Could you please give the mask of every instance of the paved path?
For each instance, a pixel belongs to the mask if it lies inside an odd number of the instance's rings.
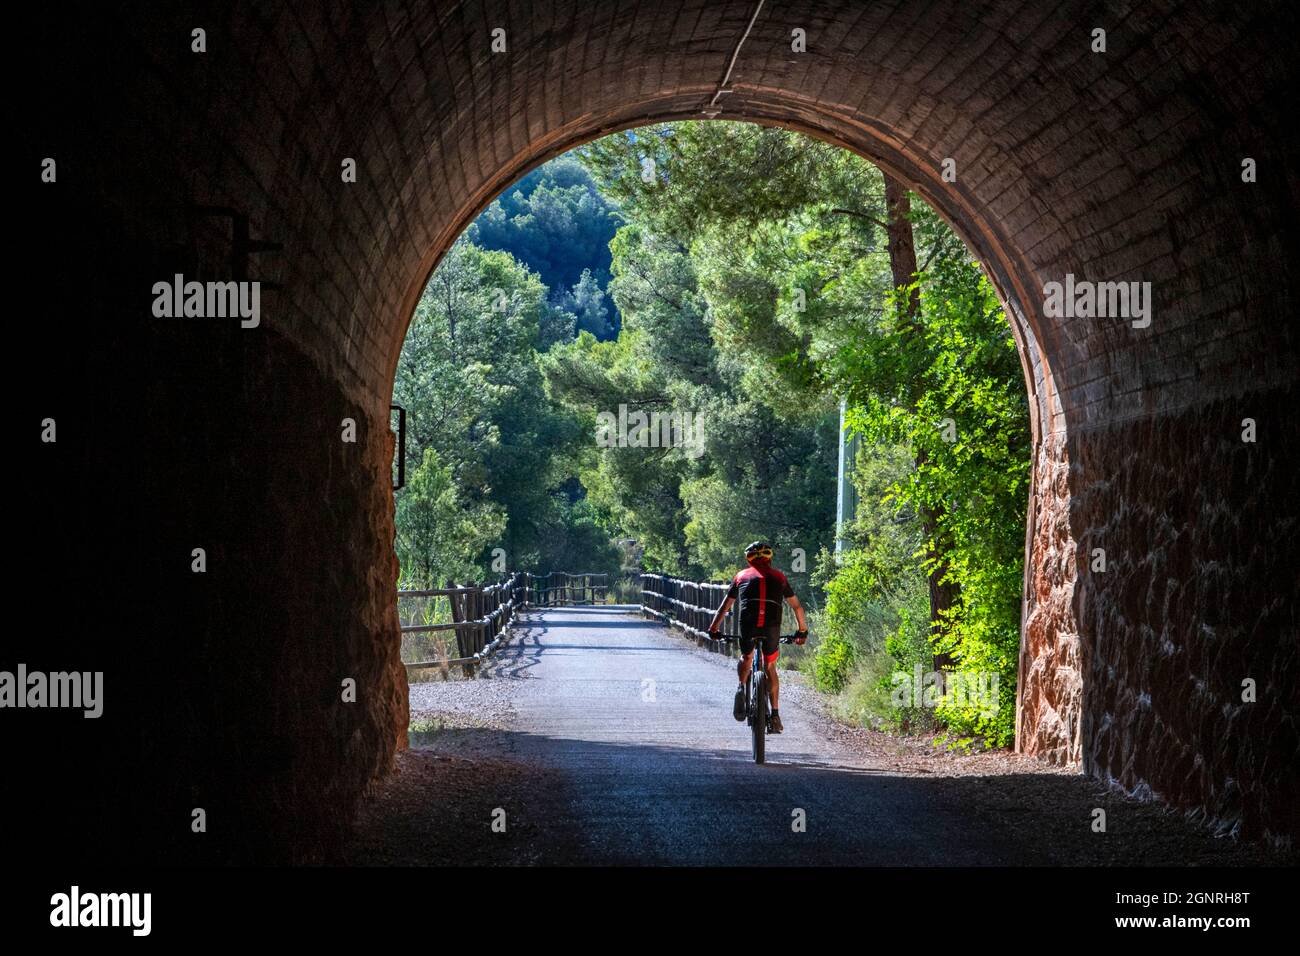
[[[722,656],[703,653],[681,635],[626,609],[586,607],[536,613],[521,638],[504,651],[484,680],[523,677],[514,688],[515,732],[507,736],[512,754],[559,771],[564,781],[566,822],[579,843],[576,858],[589,862],[660,864],[753,863],[936,864],[985,864],[1050,861],[1023,842],[1010,851],[1005,841],[963,820],[963,809],[932,800],[927,781],[886,772],[816,732],[821,720],[789,695],[782,703],[783,735],[769,737],[766,765],[752,763],[748,727],[731,716],[735,664]],[[796,811],[802,811],[805,832],[795,830]]]
[[[836,728],[821,714],[816,695],[804,688],[781,695],[785,734],[768,738],[766,765],[752,763],[747,726],[731,718],[735,661],[706,651],[630,608],[580,607],[531,612],[510,645],[500,651],[477,680],[416,684],[411,687],[412,716],[445,724],[398,759],[403,771],[390,777],[362,815],[350,860],[363,863],[812,864],[885,865],[1196,864],[1261,862],[1257,850],[1214,839],[1195,824],[1104,789],[1094,781],[1009,755],[905,760],[896,739]],[[488,820],[498,806],[508,810],[508,834],[491,832]],[[1094,807],[1106,807],[1110,832],[1097,835],[1091,828]]]

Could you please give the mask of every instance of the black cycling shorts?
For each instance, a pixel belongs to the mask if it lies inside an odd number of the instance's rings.
[[[764,663],[770,663],[779,657],[780,635],[780,624],[768,625],[761,629],[754,629],[740,637],[740,647],[743,654],[748,656],[754,649],[758,638],[762,638]]]

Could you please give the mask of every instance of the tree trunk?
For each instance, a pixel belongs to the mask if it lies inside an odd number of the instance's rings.
[[[888,248],[894,289],[910,285],[917,270],[917,262],[913,229],[910,219],[910,199],[907,188],[900,182],[888,175],[884,175]],[[915,327],[920,310],[920,293],[918,288],[911,291],[905,304],[905,314]]]
[[[914,233],[910,217],[910,199],[906,185],[884,173],[888,249],[893,283],[896,289],[912,285],[917,268]],[[953,582],[940,583],[949,566],[944,554],[946,548],[938,527],[944,512],[940,508],[923,508],[920,515],[926,540],[934,545],[928,556],[935,561],[928,575],[931,632],[938,633],[941,627],[942,613],[955,605],[960,586]],[[920,335],[920,290],[913,287],[902,305],[904,316],[915,332]],[[952,661],[948,654],[937,654],[934,658],[935,670],[951,665]],[[918,468],[925,464],[925,454],[922,450],[915,459]]]

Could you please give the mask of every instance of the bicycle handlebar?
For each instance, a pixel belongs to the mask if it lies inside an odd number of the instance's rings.
[[[737,642],[742,639],[739,635],[725,635],[719,634],[716,639],[726,642]],[[786,644],[793,643],[797,635],[797,633],[786,635],[781,635],[778,642]],[[753,638],[756,640],[759,638]]]

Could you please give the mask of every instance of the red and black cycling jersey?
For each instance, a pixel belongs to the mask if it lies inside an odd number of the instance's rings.
[[[738,601],[738,617],[741,635],[749,635],[770,629],[780,630],[784,600],[795,595],[785,575],[779,570],[769,564],[761,564],[748,567],[736,574],[726,597]]]

